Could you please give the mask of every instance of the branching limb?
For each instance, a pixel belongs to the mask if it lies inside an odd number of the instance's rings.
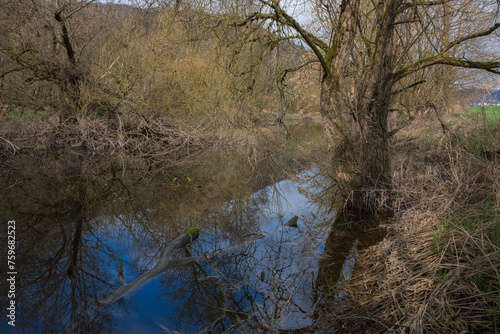
[[[482,69],[492,73],[499,74],[500,62],[497,61],[485,62],[474,61],[446,56],[444,54],[452,48],[466,41],[481,37],[488,36],[500,28],[500,23],[496,23],[495,25],[485,30],[463,37],[451,42],[446,46],[435,56],[428,57],[413,64],[403,68],[397,71],[390,76],[390,79],[396,82],[403,78],[423,69],[437,64],[474,69]]]
[[[406,91],[409,89],[410,89],[419,85],[427,82],[426,80],[422,80],[417,82],[416,82],[410,85],[398,90],[391,93],[392,96],[397,95]]]
[[[279,5],[276,1],[269,2],[261,1],[264,4],[271,7],[276,12],[272,13],[268,13],[254,12],[242,21],[234,24],[237,26],[245,26],[247,23],[264,20],[271,20],[289,27],[296,31],[304,42],[312,49],[321,64],[322,67],[326,73],[330,73],[330,69],[326,62],[325,58],[322,52],[326,53],[329,47],[325,42],[308,32],[292,17],[287,14]]]
[[[316,59],[313,59],[294,67],[285,69],[282,72],[279,78],[279,82],[283,83],[282,82],[286,79],[285,78],[288,73],[297,71],[313,63],[316,63],[320,61]]]
[[[66,16],[66,19],[70,18],[72,16],[76,13],[82,10],[90,5],[95,2],[95,0],[91,0],[87,2],[81,2],[81,5]]]
[[[496,23],[496,24],[489,28],[485,30],[466,36],[463,37],[449,43],[439,54],[443,54],[451,49],[456,46],[466,41],[480,37],[488,36],[499,28],[500,28],[500,23]]]
[[[499,74],[500,62],[481,62],[454,58],[441,55],[429,57],[418,62],[404,68],[392,74],[391,78],[395,83],[401,79],[419,71],[428,67],[439,64],[444,65],[448,65],[456,67],[468,68],[473,69],[482,69],[492,73]]]
[[[402,5],[397,12],[402,13],[410,8],[421,7],[430,7],[440,5],[444,5],[450,2],[452,0],[438,0],[434,1],[411,1]]]

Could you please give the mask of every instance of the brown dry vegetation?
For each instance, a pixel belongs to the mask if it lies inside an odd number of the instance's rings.
[[[500,333],[500,211],[500,157],[485,156],[484,151],[497,151],[500,147],[500,129],[497,124],[467,124],[457,122],[458,117],[450,117],[443,121],[451,131],[443,136],[436,119],[419,122],[419,135],[415,135],[415,129],[399,136],[398,151],[405,151],[405,158],[395,167],[396,191],[399,195],[400,210],[396,214],[394,222],[386,227],[389,234],[381,243],[364,250],[360,251],[349,289],[349,301],[341,311],[328,316],[332,332],[343,333]]]
[[[10,2],[0,5],[0,23],[4,33],[0,38],[0,56],[2,60],[0,71],[0,155],[4,161],[13,154],[43,152],[52,149],[83,149],[92,155],[125,154],[130,156],[162,159],[163,165],[178,165],[195,152],[226,143],[234,145],[255,143],[260,131],[254,127],[262,113],[276,118],[284,108],[280,100],[276,70],[286,57],[280,56],[259,40],[239,46],[234,45],[234,32],[222,16],[209,16],[185,4],[181,12],[175,13],[169,8],[139,8],[128,6],[66,0],[59,5],[55,2],[35,1],[16,6]],[[252,38],[266,31],[252,27],[238,32]],[[312,104],[301,102],[300,108],[307,109]],[[311,74],[305,79],[313,80]]]

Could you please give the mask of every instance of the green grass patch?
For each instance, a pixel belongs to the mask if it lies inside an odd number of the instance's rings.
[[[470,306],[467,302],[461,302],[455,306],[454,298],[461,298],[464,291],[471,296],[471,300],[477,298],[483,300],[482,310],[483,318],[495,332],[499,334],[500,324],[499,320],[500,314],[500,277],[498,273],[498,260],[495,255],[500,245],[500,204],[496,201],[494,196],[487,196],[472,202],[469,208],[462,211],[453,213],[437,222],[433,235],[433,244],[434,250],[442,260],[436,272],[435,277],[437,286],[443,287],[456,286],[461,287],[454,293],[447,292],[452,297],[448,301],[448,307],[456,312],[462,308]],[[480,321],[470,326],[471,330],[481,332],[484,326]],[[440,315],[442,324],[449,321],[449,317]],[[457,274],[457,268],[461,268],[460,275]],[[449,283],[450,279],[454,283]]]
[[[464,254],[469,252],[468,257],[471,262],[475,272],[472,279],[473,283],[482,291],[486,293],[490,293],[494,290],[500,292],[500,277],[493,276],[488,279],[483,275],[482,268],[485,264],[486,260],[482,262],[481,257],[491,252],[496,248],[500,247],[500,214],[498,205],[493,197],[488,197],[474,204],[474,209],[458,213],[452,218],[446,219],[444,224],[438,222],[438,228],[435,235],[441,235],[448,231],[465,230],[471,236],[475,236],[476,246],[482,245],[481,249],[474,250],[470,247],[464,246]]]
[[[462,120],[462,125],[457,126],[453,131],[453,135],[450,135],[446,141],[454,147],[463,148],[465,147],[468,151],[476,155],[476,157],[482,160],[491,161],[495,160],[496,151],[500,149],[498,137],[500,139],[500,122],[487,121],[484,124],[481,119],[479,122],[469,116],[466,120]],[[498,115],[500,116],[500,111],[498,111]]]
[[[482,107],[472,107],[468,108],[465,112],[459,114],[468,118],[473,121],[486,123],[496,125],[500,122],[500,106],[486,106]]]
[[[456,213],[454,217],[445,218],[442,223],[438,221],[437,228],[437,232],[441,234],[451,230],[455,230],[459,227],[461,227],[468,231],[471,231],[482,227],[484,223],[492,221],[499,221],[498,227],[493,230],[489,236],[489,239],[496,241],[500,239],[500,213],[493,197],[484,197],[476,200],[474,206],[475,208],[469,212]],[[500,246],[497,242],[493,243],[498,247]]]

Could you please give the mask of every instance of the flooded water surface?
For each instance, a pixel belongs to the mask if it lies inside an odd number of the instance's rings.
[[[325,263],[325,243],[336,215],[330,206],[322,206],[318,198],[327,182],[322,170],[321,128],[312,126],[297,134],[301,138],[279,155],[276,148],[253,158],[246,152],[211,152],[184,168],[158,171],[139,162],[117,163],[99,171],[77,152],[60,154],[45,159],[32,157],[29,167],[2,171],[2,221],[15,220],[17,241],[17,333],[219,333],[314,332],[313,325],[321,312],[322,293],[327,285]],[[199,237],[172,252],[171,257],[181,263],[158,273],[155,268],[170,244],[190,228],[198,228]],[[106,301],[109,296],[141,277],[145,279],[142,283],[113,302]],[[2,285],[2,306],[6,305],[6,286]],[[14,329],[2,322],[2,333]]]

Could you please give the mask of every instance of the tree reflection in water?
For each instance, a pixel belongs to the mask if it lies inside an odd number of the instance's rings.
[[[184,257],[206,255],[205,260],[172,270],[161,277],[157,285],[159,291],[154,292],[158,308],[168,310],[165,314],[159,313],[156,321],[167,328],[188,333],[206,331],[221,332],[229,328],[252,332],[273,329],[289,330],[309,326],[313,320],[315,309],[315,285],[322,245],[331,224],[332,215],[321,208],[312,208],[304,195],[300,194],[296,183],[287,179],[272,187],[267,187],[250,195],[223,203],[202,214],[185,217],[179,216],[173,226],[200,226],[200,238],[177,255]],[[297,213],[301,217],[298,228],[284,227],[284,223]],[[248,243],[257,234],[265,237]],[[144,256],[137,263],[145,263]],[[281,191],[278,197],[275,191]]]
[[[108,269],[115,259],[115,255],[96,238],[92,237],[97,227],[91,218],[98,214],[95,204],[113,197],[113,185],[107,183],[105,187],[98,187],[80,178],[80,163],[78,159],[65,174],[54,176],[40,174],[37,161],[30,161],[25,168],[14,173],[14,168],[0,176],[3,186],[1,204],[2,220],[12,219],[16,220],[17,248],[16,264],[18,275],[16,298],[18,320],[15,328],[17,333],[52,333],[57,332],[114,333],[117,324],[113,315],[117,309],[128,310],[132,300],[123,301],[110,309],[100,309],[92,301],[92,297],[105,288],[114,280]],[[7,332],[6,322],[2,322],[2,332]],[[6,296],[3,284],[1,295]]]
[[[335,213],[315,203],[322,198],[315,195],[315,188],[327,183],[317,175],[317,168],[303,170],[300,178],[286,181],[280,171],[288,167],[288,176],[296,174],[290,167],[296,157],[281,159],[262,159],[258,165],[248,164],[247,155],[237,152],[230,156],[224,152],[207,156],[203,163],[179,170],[155,172],[142,162],[127,162],[127,170],[122,169],[123,163],[98,166],[84,154],[61,154],[42,161],[32,157],[23,157],[34,161],[17,161],[20,168],[1,169],[1,210],[4,220],[15,219],[17,223],[19,288],[16,298],[19,304],[19,331],[23,333],[132,333],[140,328],[153,333],[165,333],[165,328],[191,333],[210,331],[217,333],[230,329],[236,332],[261,332],[307,328],[318,315],[318,281],[319,260]],[[201,228],[199,239],[176,253],[175,257],[204,256],[202,260],[166,272],[133,294],[110,305],[99,305],[96,301],[99,295],[108,294],[120,286],[119,271],[122,262],[124,279],[130,282],[155,266],[162,248],[186,229],[194,226]],[[296,214],[299,218],[298,228],[284,227],[286,222]],[[265,236],[253,242],[246,242],[257,235]],[[300,186],[299,179],[308,181]],[[2,296],[6,295],[2,284]]]

